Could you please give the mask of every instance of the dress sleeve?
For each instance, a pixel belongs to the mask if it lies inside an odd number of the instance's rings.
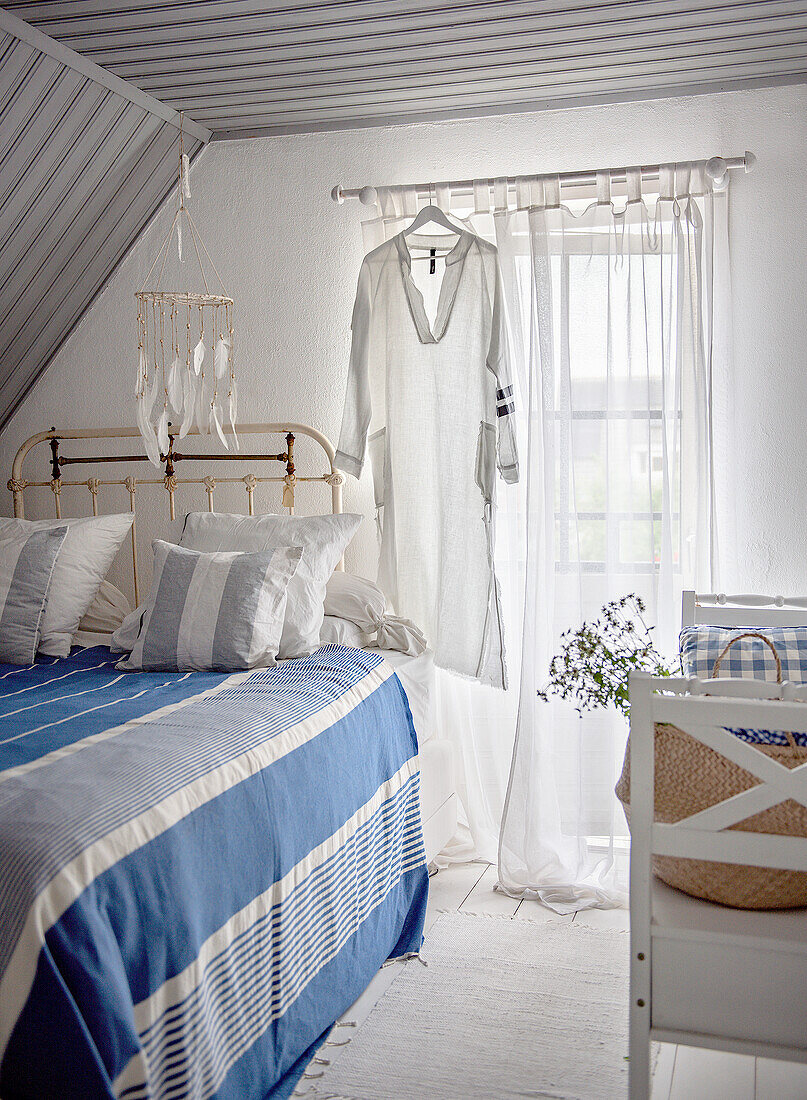
[[[338,446],[334,462],[336,467],[357,478],[362,474],[367,437],[372,411],[368,368],[370,347],[371,301],[369,266],[364,262],[360,271],[352,321],[352,342],[345,400]]]
[[[487,362],[488,368],[494,376],[496,388],[497,442],[497,465],[503,480],[508,483],[516,483],[520,479],[515,427],[515,405],[509,357],[509,346],[506,328],[506,317],[503,302],[503,292],[500,272],[497,264],[493,307],[491,336]]]

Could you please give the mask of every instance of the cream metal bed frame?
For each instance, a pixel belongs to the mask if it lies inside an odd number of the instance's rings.
[[[136,513],[136,491],[143,486],[160,487],[167,493],[170,519],[175,519],[175,493],[183,486],[204,486],[208,510],[214,512],[214,493],[217,485],[243,483],[247,494],[249,516],[254,514],[254,491],[257,485],[265,483],[283,484],[282,507],[294,514],[296,488],[304,483],[324,482],[331,487],[331,507],[333,515],[341,513],[344,476],[334,465],[335,450],[329,439],[314,428],[299,423],[261,423],[237,425],[239,438],[254,435],[280,435],[285,437],[286,450],[278,453],[259,452],[189,453],[175,449],[176,435],[170,434],[169,454],[160,456],[165,469],[162,475],[138,477],[131,475],[107,479],[92,477],[82,480],[65,480],[62,469],[67,466],[112,463],[136,463],[148,461],[146,453],[78,456],[62,454],[62,442],[79,440],[140,439],[138,428],[119,428],[51,430],[33,435],[20,446],[14,459],[11,477],[7,484],[13,496],[14,517],[24,518],[24,494],[27,489],[49,487],[53,493],[56,518],[62,518],[61,493],[64,487],[86,487],[90,495],[93,515],[98,515],[98,490],[113,486],[124,487],[129,494],[130,512]],[[282,462],[286,472],[272,476],[261,476],[251,472],[241,476],[222,477],[209,474],[184,478],[176,476],[176,465],[187,462],[216,464],[228,461],[253,463]],[[327,459],[327,472],[315,475],[298,475],[293,461],[296,436],[307,436],[321,447]],[[23,475],[23,463],[31,450],[46,441],[50,447],[51,478],[46,481],[27,481]],[[132,524],[131,551],[135,604],[139,603],[139,584],[136,520]],[[188,435],[199,435],[197,428]]]

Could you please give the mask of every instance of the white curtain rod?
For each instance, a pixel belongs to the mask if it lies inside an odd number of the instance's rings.
[[[719,190],[728,171],[742,169],[747,173],[752,171],[756,163],[756,156],[747,150],[744,155],[729,158],[713,157],[706,162],[705,171]],[[437,187],[451,186],[452,195],[473,195],[474,180],[432,182],[404,185],[407,190],[414,190],[420,195],[428,195]],[[377,203],[377,188],[372,186],[348,189],[337,185],[330,190],[333,201],[342,204],[346,198],[358,198],[363,205],[371,206]],[[573,187],[596,183],[597,172],[593,170],[579,172],[568,172],[556,174],[562,184]],[[664,165],[635,166],[646,180],[658,178]],[[628,168],[610,169],[611,182],[625,182]],[[508,178],[508,189],[515,189],[515,179]]]

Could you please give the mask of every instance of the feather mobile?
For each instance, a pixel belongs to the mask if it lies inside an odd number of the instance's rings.
[[[182,438],[194,427],[203,435],[211,434],[228,450],[228,437],[223,428],[223,397],[219,398],[218,385],[227,377],[228,385],[226,414],[233,430],[233,446],[237,448],[235,380],[233,365],[233,299],[227,296],[222,283],[220,294],[211,293],[205,268],[208,263],[221,285],[221,278],[199,234],[185,200],[191,198],[189,158],[184,150],[184,137],[181,125],[176,210],[167,234],[136,297],[138,308],[138,361],[135,394],[138,425],[149,460],[159,469],[170,448],[169,413],[179,425],[178,438]],[[173,238],[176,229],[179,260],[183,262],[183,236],[190,235],[204,288],[203,292],[145,289],[158,262],[160,266],[157,287],[161,282]],[[209,384],[204,380],[208,346],[210,351]]]

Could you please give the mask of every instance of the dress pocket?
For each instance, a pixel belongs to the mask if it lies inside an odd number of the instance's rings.
[[[495,426],[487,422],[480,422],[476,461],[476,482],[481,492],[486,505],[490,505],[493,499],[496,464],[496,431]]]
[[[386,429],[385,427],[370,435],[368,442],[368,450],[372,469],[376,518],[379,535],[383,530],[383,516],[385,492],[386,462]]]

